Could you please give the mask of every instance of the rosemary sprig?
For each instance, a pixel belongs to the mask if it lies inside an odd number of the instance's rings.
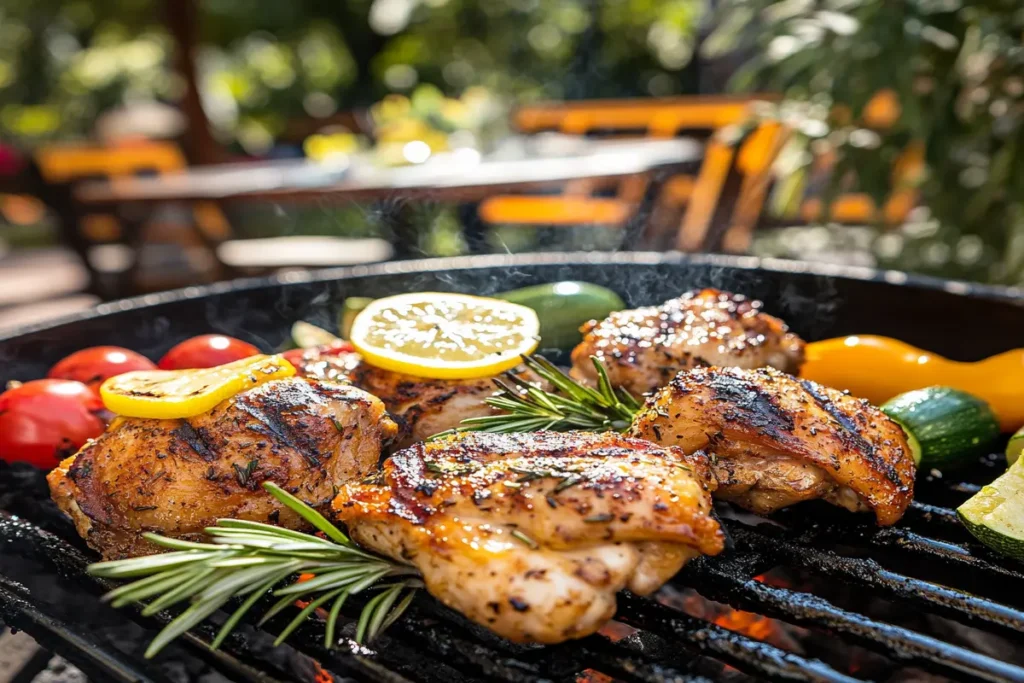
[[[325,647],[333,647],[339,610],[348,597],[368,589],[382,590],[367,602],[360,615],[356,636],[357,641],[372,640],[400,616],[422,585],[416,568],[364,551],[315,510],[271,482],[265,482],[264,489],[323,533],[325,538],[262,523],[225,518],[205,530],[212,542],[198,543],[147,533],[144,537],[171,552],[123,560],[101,562],[90,565],[87,570],[95,576],[111,579],[135,579],[105,594],[114,607],[143,603],[142,613],[147,616],[186,601],[191,605],[162,629],[144,654],[151,658],[174,639],[206,619],[234,598],[245,598],[224,623],[211,645],[216,650],[261,597],[270,592],[280,598],[261,619],[261,625],[300,598],[309,602],[281,632],[274,644],[280,644],[319,606],[330,607],[325,629]],[[294,575],[303,575],[304,581],[286,581]]]
[[[487,404],[504,412],[500,414],[465,419],[458,431],[478,431],[504,433],[540,431],[567,431],[572,430],[624,432],[642,405],[626,391],[613,388],[604,367],[597,357],[590,357],[598,376],[597,389],[578,383],[542,356],[523,355],[522,359],[526,367],[553,387],[554,391],[548,391],[534,386],[513,372],[505,372],[503,377],[493,380],[500,390],[497,394],[486,399]]]

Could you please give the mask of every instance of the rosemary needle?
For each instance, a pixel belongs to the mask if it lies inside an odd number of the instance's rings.
[[[541,430],[556,431],[568,431],[572,430],[625,432],[642,405],[627,391],[613,388],[603,365],[597,357],[590,357],[598,376],[597,389],[580,384],[542,356],[523,355],[522,359],[525,366],[552,387],[554,391],[547,391],[527,382],[522,376],[509,372],[494,380],[499,392],[486,400],[487,404],[504,412],[498,414],[465,419],[456,431],[478,431],[500,433],[528,432]]]
[[[190,605],[156,636],[144,655],[151,658],[169,643],[219,610],[232,599],[244,599],[221,627],[210,647],[218,647],[259,599],[269,592],[280,600],[264,615],[264,620],[300,599],[310,602],[281,632],[279,643],[319,606],[333,600],[325,634],[328,645],[333,644],[338,612],[347,597],[364,590],[384,589],[366,603],[359,619],[358,639],[372,639],[400,616],[421,584],[416,568],[362,550],[315,510],[269,481],[263,488],[322,532],[326,538],[256,522],[226,519],[205,530],[211,542],[197,543],[145,533],[147,540],[171,551],[155,555],[92,564],[87,569],[92,575],[110,579],[134,579],[104,596],[116,607],[143,602],[146,615],[184,602]],[[301,584],[287,579],[300,574],[308,575]]]

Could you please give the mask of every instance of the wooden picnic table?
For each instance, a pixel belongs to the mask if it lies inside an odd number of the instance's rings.
[[[491,154],[483,155],[469,148],[434,155],[422,164],[400,166],[381,166],[358,154],[339,163],[298,160],[260,161],[207,166],[151,177],[127,177],[83,182],[75,188],[75,199],[88,210],[115,207],[129,209],[134,221],[145,221],[151,208],[161,204],[196,201],[285,203],[371,201],[418,199],[474,204],[498,192],[546,191],[574,182],[598,182],[644,176],[697,163],[702,158],[702,144],[686,139],[599,140],[552,135],[508,138]],[[407,250],[415,242],[400,218],[392,228],[398,237],[395,246],[399,256],[408,256]],[[473,246],[475,239],[467,234],[467,241]]]

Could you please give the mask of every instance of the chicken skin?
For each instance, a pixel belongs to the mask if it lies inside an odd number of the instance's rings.
[[[108,560],[157,552],[159,548],[140,536],[147,531],[189,540],[204,540],[203,529],[222,517],[274,523],[294,530],[306,528],[305,522],[260,487],[264,481],[273,481],[312,506],[326,506],[339,486],[376,470],[384,443],[398,431],[380,400],[350,385],[297,378],[273,380],[227,399],[207,413],[186,419],[117,418],[104,433],[47,475],[53,497],[61,509],[71,517],[82,537]]]
[[[359,544],[418,567],[429,592],[449,606],[503,636],[517,642],[554,643],[585,636],[598,630],[616,611],[615,593],[625,587],[643,596],[656,590],[694,556],[721,552],[724,537],[711,511],[712,480],[705,457],[613,434],[535,432],[519,434],[459,433],[408,448],[389,458],[378,478],[343,486],[333,504],[335,513]]]
[[[571,375],[577,380],[596,385],[597,375],[590,357],[595,356],[604,363],[612,384],[640,396],[666,385],[679,371],[707,365],[749,368],[771,366],[795,374],[803,362],[804,342],[779,319],[761,312],[761,302],[709,288],[690,292],[657,306],[615,312],[602,321],[591,321],[582,327],[583,341],[573,349]]]
[[[900,519],[913,497],[915,466],[903,429],[868,402],[807,380],[798,379],[773,369],[699,368],[679,374],[669,385],[650,397],[632,424],[630,435],[691,452],[702,450],[713,455],[712,468],[719,485],[715,495],[762,515],[804,500],[820,498],[853,511],[873,510],[880,525],[891,525]]]
[[[399,448],[424,440],[436,434],[458,427],[464,419],[489,415],[496,413],[484,400],[497,392],[492,378],[457,380],[428,379],[389,371],[364,363],[358,353],[326,355],[314,349],[306,353],[297,367],[303,376],[346,380],[381,399],[401,427],[401,433],[394,445]]]

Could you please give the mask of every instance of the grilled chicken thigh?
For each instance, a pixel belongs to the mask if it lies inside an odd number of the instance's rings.
[[[384,443],[398,431],[378,399],[350,385],[297,378],[273,380],[232,397],[205,414],[186,419],[116,418],[105,433],[63,462],[48,477],[52,495],[60,508],[72,517],[80,534],[108,559],[145,554],[159,550],[139,535],[145,530],[183,539],[203,540],[202,529],[225,517],[275,523],[288,528],[305,528],[305,523],[261,488],[262,482],[273,481],[315,507],[330,503],[338,486],[376,470]]]
[[[396,447],[403,447],[460,426],[461,421],[468,418],[489,415],[496,412],[483,401],[497,391],[491,377],[465,380],[444,380],[423,378],[381,369],[363,362],[359,354],[322,355],[314,350],[307,353],[298,366],[299,372],[306,376],[346,380],[380,398],[385,404],[389,412],[401,425],[401,435],[395,442]]]
[[[679,374],[670,384],[649,398],[642,412],[635,418],[630,434],[667,446],[677,446],[688,452],[703,450],[714,455],[712,468],[718,482],[716,497],[730,501],[763,515],[803,500],[820,498],[853,511],[873,510],[880,525],[891,525],[900,519],[913,496],[915,465],[903,429],[868,402],[806,380],[801,380],[773,369],[699,368]]]
[[[711,480],[706,457],[612,434],[534,432],[522,434],[461,433],[406,449],[389,458],[377,480],[342,486],[332,508],[357,542],[394,558],[408,561],[422,572],[428,591],[451,607],[509,639],[519,642],[553,643],[593,633],[614,614],[616,592],[626,587],[639,594],[653,593],[694,555],[719,553],[724,537],[711,513]]]
[[[803,360],[804,341],[790,332],[782,321],[760,311],[761,302],[709,288],[699,291],[692,291],[657,306],[615,312],[602,321],[592,321],[580,328],[585,338],[572,352],[572,377],[596,385],[597,376],[590,357],[595,356],[603,362],[613,385],[622,387],[638,396],[665,386],[680,370],[709,365],[749,368],[770,366],[795,374]]]

